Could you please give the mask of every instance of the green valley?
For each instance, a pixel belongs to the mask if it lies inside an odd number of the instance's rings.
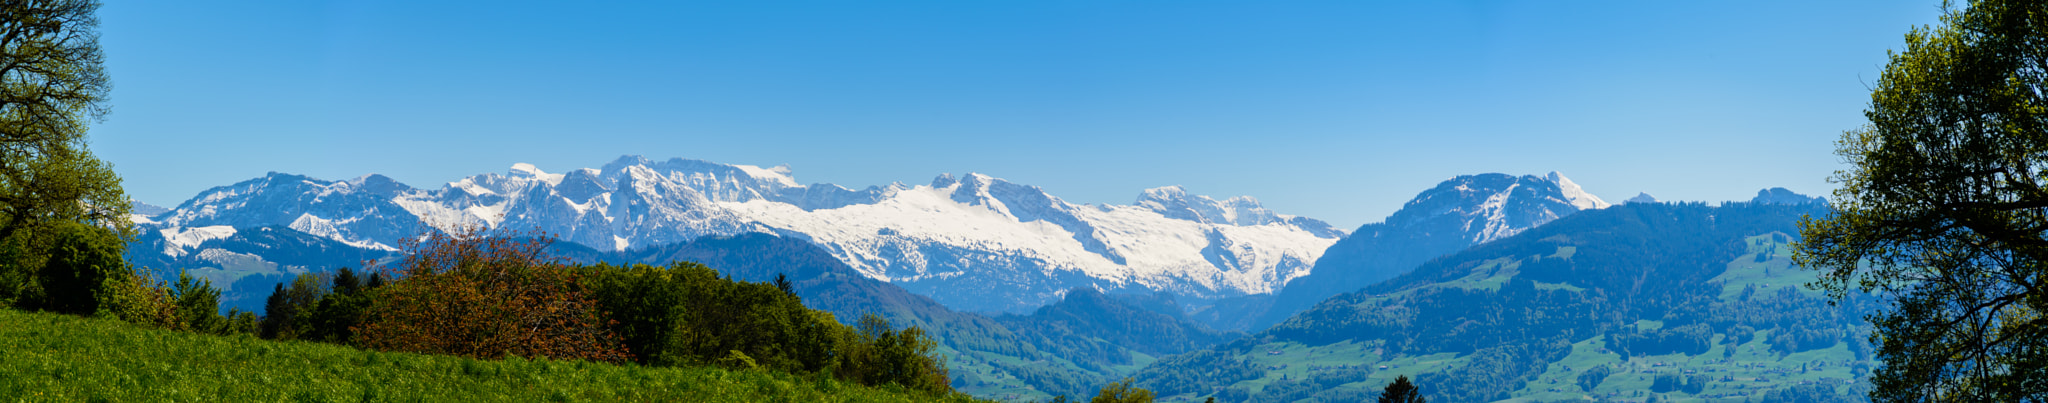
[[[1788,266],[1794,221],[1823,207],[1732,203],[1718,207],[1695,204],[1637,204],[1581,213],[1519,235],[1435,259],[1400,277],[1325,301],[1266,331],[1205,351],[1165,357],[1139,374],[1140,385],[1153,388],[1169,401],[1308,401],[1323,402],[1368,399],[1396,376],[1410,376],[1433,401],[1649,401],[1752,401],[1769,396],[1806,396],[1833,402],[1860,391],[1872,364],[1861,315],[1871,305],[1857,296],[1831,306],[1820,294],[1799,287],[1815,275]]]

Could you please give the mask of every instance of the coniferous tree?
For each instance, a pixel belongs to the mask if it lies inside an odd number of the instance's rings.
[[[796,296],[796,292],[791,282],[789,282],[785,274],[781,273],[777,273],[773,283],[777,289],[790,296]]]
[[[1401,375],[1387,385],[1378,400],[1379,403],[1426,403],[1426,399],[1421,396],[1417,387],[1409,381],[1405,375]]]
[[[212,287],[210,281],[193,277],[181,270],[179,277],[172,290],[180,321],[187,330],[203,333],[224,333],[228,330],[228,318],[224,317],[218,312],[220,291]]]
[[[286,294],[284,283],[279,283],[275,285],[273,293],[266,299],[265,314],[259,322],[258,331],[260,337],[267,339],[278,339],[280,334],[286,331],[284,328],[294,315],[294,310],[286,300]]]

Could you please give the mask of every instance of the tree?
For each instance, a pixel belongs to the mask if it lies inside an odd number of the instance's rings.
[[[483,236],[478,229],[449,234],[435,231],[404,247],[409,255],[396,265],[383,269],[395,280],[383,286],[353,335],[357,344],[372,349],[496,359],[510,355],[615,362],[630,358],[594,300],[588,296],[576,272],[544,252],[549,240],[544,236],[521,239]]]
[[[11,252],[0,258],[0,271],[14,272],[15,276],[0,275],[0,280],[17,279],[41,269],[40,252],[49,247],[47,237],[54,222],[80,222],[111,228],[124,238],[132,234],[132,223],[128,222],[129,203],[111,166],[97,159],[89,150],[85,135],[89,121],[104,118],[109,87],[98,45],[96,9],[100,4],[91,0],[9,1],[0,1],[0,242]],[[19,282],[0,286],[19,289]]]
[[[220,292],[212,286],[209,280],[191,277],[188,273],[180,271],[177,282],[170,288],[182,328],[201,333],[225,333],[229,331],[229,318],[220,314],[218,310]]]
[[[310,332],[313,311],[319,302],[326,298],[326,285],[320,276],[310,273],[302,273],[288,284],[280,283],[266,302],[265,314],[260,324],[260,337],[279,340],[293,340],[301,338]]]
[[[1387,385],[1378,400],[1379,403],[1426,403],[1426,399],[1419,394],[1419,389],[1413,384],[1408,379],[1404,374]]]
[[[1918,27],[1906,35],[1906,50],[1894,53],[1874,89],[1865,127],[1844,133],[1836,151],[1852,166],[1832,177],[1837,184],[1832,216],[1804,219],[1794,261],[1823,273],[1814,285],[1839,300],[1852,291],[1871,293],[1895,306],[1871,315],[1881,368],[1873,375],[1873,401],[2040,401],[2048,398],[2048,279],[2048,165],[2048,61],[2048,4],[2034,1],[1986,0],[1947,10],[1938,27]]]
[[[354,329],[362,325],[364,313],[374,302],[378,291],[375,287],[364,285],[354,270],[345,267],[335,271],[326,294],[321,295],[318,301],[302,309],[303,325],[301,339],[343,344],[351,344],[354,338]]]
[[[1150,403],[1154,401],[1155,397],[1151,391],[1133,386],[1134,381],[1131,377],[1124,380],[1105,385],[1089,403]]]
[[[93,315],[112,308],[113,302],[130,269],[122,257],[122,243],[111,231],[77,223],[57,223],[51,226],[52,233],[47,235],[52,245],[43,255],[42,267],[38,272],[39,293],[44,301],[38,308],[70,314]]]

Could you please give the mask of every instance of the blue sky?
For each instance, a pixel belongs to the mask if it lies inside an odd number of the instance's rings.
[[[113,113],[92,131],[93,148],[121,174],[132,198],[172,206],[203,190],[278,171],[339,180],[377,172],[423,188],[527,161],[552,172],[599,165],[626,154],[793,168],[798,180],[858,187],[893,182],[924,184],[941,172],[979,172],[1042,188],[1071,202],[1127,204],[1144,188],[1171,185],[1218,197],[1253,195],[1278,212],[1321,218],[1346,229],[1382,219],[1420,191],[1460,173],[1564,174],[1597,195],[1615,202],[1645,191],[1665,200],[1745,200],[1765,186],[1826,195],[1828,175],[1842,167],[1831,146],[1841,131],[1861,125],[1869,87],[1908,28],[1936,22],[1938,1],[1472,1],[1457,2],[977,1],[917,2],[861,1],[647,2],[162,1],[108,0],[101,11],[103,43],[114,84]]]

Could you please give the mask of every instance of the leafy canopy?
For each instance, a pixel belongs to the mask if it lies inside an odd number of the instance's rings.
[[[62,221],[85,221],[119,228],[122,234],[128,234],[128,202],[110,166],[90,154],[85,136],[89,121],[104,117],[110,84],[102,66],[104,57],[98,45],[96,1],[86,0],[0,1],[0,239],[11,239],[47,224]]]
[[[1831,216],[1805,219],[1795,260],[1824,273],[1815,286],[1841,299],[1854,289],[1888,299],[1894,307],[1873,315],[1879,360],[1886,364],[1873,375],[1874,401],[2036,401],[2048,399],[2048,277],[2048,98],[2048,5],[2035,1],[1985,0],[1947,11],[1938,27],[1915,29],[1906,35],[1906,50],[1893,54],[1872,95],[1866,127],[1846,132],[1836,145],[1850,168],[1836,174],[1835,211]]]

